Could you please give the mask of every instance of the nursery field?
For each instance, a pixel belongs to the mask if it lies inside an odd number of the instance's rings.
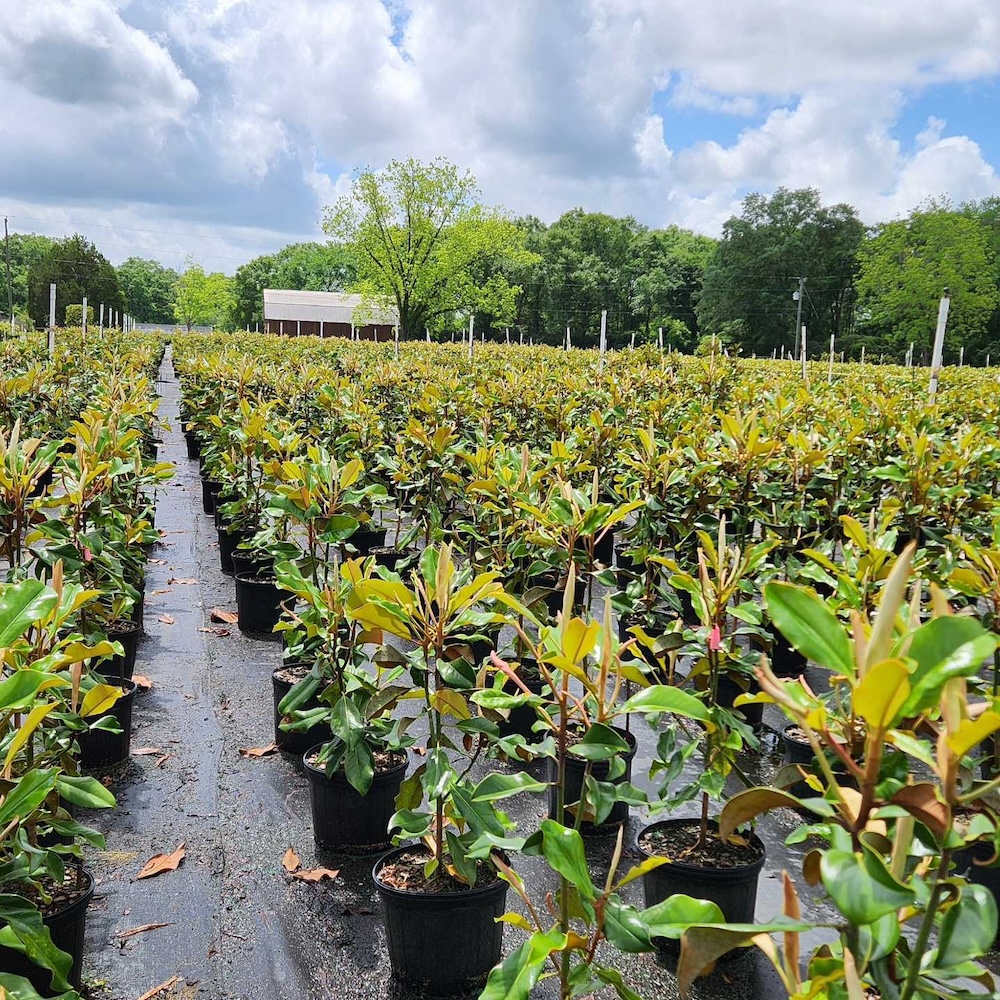
[[[990,369],[945,369],[935,404],[927,404],[927,371],[875,365],[798,365],[636,350],[610,354],[494,345],[377,344],[249,336],[134,334],[111,342],[63,331],[49,360],[42,338],[0,343],[0,755],[0,985],[10,998],[335,997],[691,997],[902,998],[994,996],[1000,747],[1000,499],[1000,383]]]

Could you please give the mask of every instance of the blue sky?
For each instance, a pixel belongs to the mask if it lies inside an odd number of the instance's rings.
[[[752,0],[578,0],[563,4],[540,0],[39,0],[0,0],[0,124],[8,143],[0,165],[0,207],[16,230],[85,234],[117,261],[135,251],[178,267],[189,257],[223,270],[290,241],[320,237],[322,209],[348,190],[354,171],[399,157],[446,157],[476,174],[485,201],[550,221],[574,206],[717,234],[747,192],[812,186],[829,202],[848,201],[871,223],[905,214],[931,196],[959,202],[1000,194],[1000,5],[990,0]]]

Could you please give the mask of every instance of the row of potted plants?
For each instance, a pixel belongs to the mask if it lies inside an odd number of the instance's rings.
[[[60,331],[54,358],[41,357],[31,339],[3,345],[8,366],[0,380],[0,752],[0,986],[13,1000],[33,1000],[40,995],[78,999],[86,909],[93,892],[93,879],[82,864],[84,845],[103,846],[102,836],[76,819],[77,808],[112,808],[115,799],[102,782],[82,772],[127,758],[131,707],[136,688],[131,679],[142,620],[145,555],[158,536],[154,527],[156,485],[170,474],[170,466],[156,462],[154,372],[165,347],[160,338],[135,336],[121,341],[84,343],[78,332]]]
[[[939,578],[928,604],[913,571],[917,540],[901,545],[899,510],[881,502],[862,521],[841,514],[841,539],[804,537],[796,523],[761,525],[740,507],[709,513],[714,531],[666,537],[652,532],[649,511],[670,529],[671,516],[653,489],[632,500],[604,491],[596,469],[588,490],[574,488],[566,470],[580,465],[565,440],[544,460],[529,447],[510,448],[505,431],[459,446],[455,427],[404,431],[421,445],[423,465],[401,463],[403,430],[375,445],[379,474],[368,475],[358,434],[344,442],[292,418],[303,397],[267,398],[268,374],[251,356],[236,363],[238,391],[225,375],[215,383],[215,410],[201,413],[212,378],[181,346],[179,371],[206,376],[187,404],[192,453],[201,456],[206,480],[218,475],[221,532],[252,511],[243,549],[264,557],[274,598],[268,622],[285,636],[286,665],[301,674],[277,706],[279,730],[302,732],[318,839],[325,844],[372,848],[390,833],[404,843],[375,866],[395,973],[446,989],[488,973],[484,997],[526,996],[541,976],[555,977],[564,998],[608,986],[635,997],[612,963],[597,960],[599,942],[631,952],[682,939],[679,972],[684,986],[723,953],[751,942],[766,948],[792,996],[922,996],[955,987],[996,935],[985,894],[951,871],[953,852],[996,841],[991,784],[969,779],[969,764],[1000,718],[986,699],[970,719],[964,693],[997,647],[996,622],[975,600],[996,599],[996,566],[988,541],[990,498],[985,490],[948,525],[956,531],[920,548],[919,568]],[[842,918],[829,929],[840,937],[800,969],[798,935],[816,925],[801,918],[795,887],[787,885],[785,913],[768,924],[752,924],[754,878],[737,888],[734,871],[759,872],[764,847],[744,826],[775,806],[812,810],[820,820],[800,833],[825,835],[830,845],[809,860],[805,878],[825,891]],[[753,732],[754,708],[767,700],[779,705],[811,752],[781,790],[747,790],[710,815]],[[667,809],[694,798],[702,805],[695,823],[654,825],[641,839],[648,861],[597,888],[587,866],[582,831],[619,826],[630,805]],[[651,796],[629,781],[630,715],[645,715],[658,732]],[[916,923],[918,940],[951,933],[986,907],[974,937],[925,961],[898,931],[901,923]],[[544,791],[549,795],[548,818],[525,836],[496,804],[511,795]],[[546,909],[516,874],[516,853],[543,855],[560,886]],[[819,699],[801,679],[779,679],[774,672],[782,648],[797,671],[806,657],[831,673],[831,695]],[[356,376],[372,361],[366,387],[384,393],[383,406],[403,405],[387,362],[334,354]],[[302,392],[315,412],[359,404],[347,388],[313,380]],[[550,760],[547,777],[507,769],[479,777],[469,763],[493,754],[509,761]],[[393,504],[397,544],[366,559],[381,507]],[[639,436],[641,468],[670,468],[669,450],[652,429]],[[500,965],[497,921],[514,925],[530,937]],[[417,725],[426,726],[427,755],[406,779],[406,753]],[[646,881],[647,905],[642,911],[621,901],[619,887],[640,876]],[[469,385],[460,381],[435,395],[434,410],[452,414]],[[630,539],[611,573],[604,547],[617,526]],[[595,619],[579,594],[602,584],[612,587]],[[716,893],[703,876],[713,850],[726,868]],[[685,762],[699,752],[704,760],[696,779],[676,787]],[[744,421],[744,452],[752,457],[759,444],[752,421]],[[523,912],[502,910],[508,885],[522,898]],[[485,473],[467,484],[454,471],[463,462]],[[455,905],[471,940],[456,948]],[[785,933],[783,953],[765,943],[771,931]],[[612,612],[633,613],[645,612],[622,628]],[[963,597],[971,602],[961,617],[950,612]],[[983,470],[993,461],[984,448],[975,460]],[[367,815],[358,831],[345,821]]]

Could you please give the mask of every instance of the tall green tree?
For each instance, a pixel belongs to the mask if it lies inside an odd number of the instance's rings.
[[[743,201],[741,213],[726,221],[719,247],[706,271],[703,291],[696,311],[705,333],[715,333],[736,322],[743,331],[743,350],[766,354],[783,345],[791,349],[798,306],[792,297],[801,276],[806,279],[802,318],[809,331],[808,344],[814,352],[822,352],[831,332],[839,338],[850,325],[857,252],[866,231],[854,208],[845,204],[822,206],[818,190],[779,188],[773,195],[749,194]]]
[[[156,323],[170,323],[174,321],[175,290],[178,278],[177,272],[154,260],[132,256],[117,267],[118,280],[125,304],[126,311],[139,322]]]
[[[392,162],[382,171],[365,170],[357,176],[350,192],[324,212],[324,231],[351,251],[357,271],[353,288],[377,302],[396,306],[402,335],[422,336],[424,329],[452,322],[456,314],[485,309],[511,314],[519,290],[508,282],[500,262],[527,263],[532,258],[524,245],[524,232],[504,214],[481,204],[474,177],[441,158],[427,164],[413,159]]]
[[[9,255],[13,303],[15,315],[27,316],[29,312],[29,274],[32,266],[36,266],[52,247],[55,242],[52,238],[35,234],[11,233],[3,250],[5,258]],[[5,287],[1,299],[3,312],[7,312],[7,291]],[[6,259],[1,272],[6,283]]]
[[[995,255],[988,230],[981,221],[944,203],[929,202],[906,217],[879,226],[861,248],[858,283],[859,312],[874,348],[902,357],[911,341],[918,355],[928,360],[932,346],[939,299],[945,287],[949,288],[951,302],[944,350],[953,358],[962,344],[970,354],[984,351],[989,321],[1000,302]]]
[[[994,258],[994,276],[997,285],[1000,289],[1000,197],[994,196],[976,202],[967,203],[961,206],[962,213],[978,221],[983,227],[987,235]],[[988,321],[983,336],[975,340],[971,345],[971,357],[982,364],[988,355],[992,358],[1000,357],[1000,303],[998,303]]]
[[[189,330],[194,326],[218,326],[231,329],[232,303],[232,279],[220,272],[206,273],[200,265],[189,262],[187,267],[177,280],[174,313],[176,321]]]
[[[30,266],[28,286],[30,316],[38,327],[43,327],[48,323],[50,283],[56,282],[56,323],[64,323],[66,305],[81,304],[84,296],[88,297],[88,304],[96,306],[103,302],[106,308],[122,309],[123,302],[115,269],[90,241],[78,234],[55,242]]]

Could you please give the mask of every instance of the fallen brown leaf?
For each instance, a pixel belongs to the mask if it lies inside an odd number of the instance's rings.
[[[158,854],[149,859],[138,874],[135,879],[151,877],[169,871],[173,871],[177,869],[186,854],[185,844],[181,843],[171,854]]]
[[[168,614],[164,614],[158,617],[158,621],[166,625],[173,625],[175,621],[174,617]]]
[[[229,624],[237,624],[239,619],[237,613],[218,608],[213,608],[210,612],[210,620],[214,622],[219,622]]]
[[[239,748],[239,755],[246,758],[259,758],[273,753],[278,750],[278,746],[275,741],[265,746],[249,748]]]
[[[315,868],[317,869],[302,870],[296,871],[290,876],[294,879],[309,882],[318,882],[327,879],[336,879],[339,874],[339,870],[334,870],[326,868]]]
[[[171,593],[171,588],[167,587],[167,588],[156,589],[152,591],[152,595],[160,595],[164,594]]]
[[[116,938],[125,939],[154,930],[170,926],[172,926],[172,923],[152,923],[136,927],[126,931],[118,932],[114,935]]]
[[[199,582],[196,578],[178,578],[170,577],[167,581],[167,585],[194,585]]]
[[[414,746],[412,748],[413,752],[420,756],[425,756],[427,753],[427,748],[422,746]]]
[[[282,859],[282,865],[288,873],[293,873],[300,868],[301,862],[299,857],[292,847],[289,847]]]
[[[153,747],[141,747],[131,751],[132,755],[136,756],[140,756],[161,754],[162,752],[161,748],[157,747]]]
[[[219,627],[200,627],[197,631],[210,634],[220,637],[226,637],[231,635],[231,630]]]
[[[174,756],[168,753],[157,759],[156,764],[157,768],[162,768],[168,760]]]
[[[166,565],[167,561],[163,559],[152,558],[148,560],[148,564],[153,565],[161,566]]]
[[[153,998],[163,993],[177,984],[181,981],[180,975],[175,975],[170,979],[160,984],[138,998],[138,1000],[153,1000]]]
[[[153,682],[148,678],[142,675],[133,675],[132,681],[137,685],[137,687],[143,690],[148,690],[152,688]]]

